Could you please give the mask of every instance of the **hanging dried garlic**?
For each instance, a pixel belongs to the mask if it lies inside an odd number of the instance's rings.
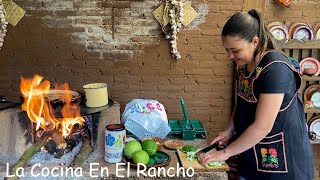
[[[177,60],[181,58],[181,56],[177,48],[177,34],[180,30],[182,28],[183,16],[184,16],[183,11],[183,1],[181,0],[168,0],[171,1],[167,4],[169,7],[169,18],[170,28],[164,29],[166,28],[162,28],[162,29],[165,34],[165,39],[171,40],[170,41],[171,53],[174,58],[177,59]]]
[[[0,50],[1,48],[2,47],[4,42],[4,38],[6,34],[7,30],[7,25],[8,23],[5,18],[5,9],[4,9],[2,0],[0,0]]]
[[[171,49],[170,51],[173,57],[177,60],[181,58],[181,56],[177,48],[177,38],[178,40],[177,34],[180,30],[182,27],[182,25],[186,27],[187,26],[196,18],[198,14],[197,13],[186,0],[164,0],[165,2],[156,9],[153,13],[154,16],[159,23],[163,32],[165,35],[165,39],[169,40]]]

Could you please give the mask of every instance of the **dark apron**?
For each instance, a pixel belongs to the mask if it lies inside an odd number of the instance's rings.
[[[239,77],[237,91],[237,108],[234,125],[237,138],[252,124],[255,119],[256,108],[259,95],[254,85],[259,82],[259,76],[264,69],[273,63],[284,63],[290,67],[294,73],[296,78],[296,86],[291,93],[286,93],[279,112],[277,116],[273,127],[270,133],[263,139],[253,147],[239,155],[239,175],[248,180],[261,180],[265,179],[286,180],[313,180],[313,164],[311,147],[307,132],[306,124],[304,116],[303,104],[297,90],[298,90],[301,83],[299,73],[295,71],[292,65],[288,59],[279,53],[275,52],[268,52],[262,59],[254,72],[245,78],[245,68],[239,69]]]

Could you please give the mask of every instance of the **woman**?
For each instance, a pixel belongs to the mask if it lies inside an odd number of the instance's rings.
[[[304,115],[303,105],[297,91],[301,83],[300,76],[291,63],[283,54],[277,51],[276,45],[266,27],[263,18],[257,10],[252,10],[247,13],[243,12],[239,12],[233,15],[227,22],[222,31],[222,42],[228,54],[228,58],[236,62],[238,71],[236,105],[231,118],[228,128],[213,139],[212,143],[226,144],[235,133],[236,139],[223,150],[205,154],[200,160],[202,164],[214,161],[225,161],[231,156],[239,154],[239,173],[242,179],[253,180],[271,179],[280,180],[309,180],[313,179],[313,162],[310,142],[307,133]]]

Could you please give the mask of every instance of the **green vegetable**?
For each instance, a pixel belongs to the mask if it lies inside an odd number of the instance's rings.
[[[194,146],[188,145],[186,145],[182,147],[181,151],[185,153],[190,152],[194,152],[198,149]]]
[[[149,156],[147,152],[143,150],[140,150],[134,153],[132,158],[134,163],[136,164],[141,163],[145,165],[147,165],[149,161]]]
[[[186,155],[187,153],[187,158],[190,162],[191,161],[196,158],[196,155],[195,154],[197,153],[193,152],[187,152]]]
[[[205,165],[207,167],[215,167],[220,166],[224,163],[222,162],[210,162]]]
[[[142,150],[141,144],[138,141],[134,140],[133,141],[129,141],[128,144],[127,142],[124,148],[124,155],[129,159],[131,159],[134,153],[140,150]]]
[[[141,145],[142,146],[142,150],[146,151],[149,155],[150,156],[154,155],[157,151],[158,147],[157,148],[157,144],[154,140],[148,139],[146,140],[144,140]]]

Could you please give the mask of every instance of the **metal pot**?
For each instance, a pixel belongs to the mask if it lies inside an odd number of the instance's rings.
[[[83,86],[84,91],[86,99],[86,103],[85,103],[87,107],[100,107],[104,106],[108,104],[108,95],[107,84],[105,83],[91,83],[93,84],[88,84]]]

